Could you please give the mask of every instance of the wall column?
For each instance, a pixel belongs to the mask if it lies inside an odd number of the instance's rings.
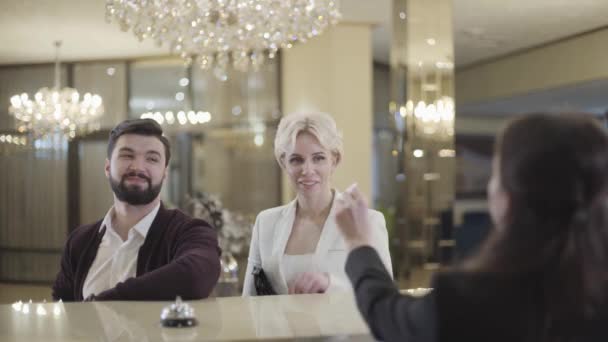
[[[393,0],[393,40],[391,48],[391,99],[389,109],[394,118],[396,137],[394,156],[398,158],[400,169],[396,181],[400,188],[397,198],[396,226],[400,246],[398,256],[394,257],[398,276],[403,279],[408,287],[427,286],[430,273],[448,259],[453,245],[449,222],[441,223],[442,213],[449,213],[453,204],[455,167],[454,162],[454,81],[452,9],[450,0]]]
[[[344,139],[344,156],[333,178],[334,187],[342,191],[353,182],[357,182],[362,192],[370,199],[371,195],[372,169],[372,76],[371,23],[341,23],[303,44],[296,44],[293,48],[283,51],[281,64],[282,78],[281,83],[282,111],[285,116],[295,112],[319,111],[331,114],[335,119]],[[287,180],[283,176],[283,203],[293,199],[293,192]]]

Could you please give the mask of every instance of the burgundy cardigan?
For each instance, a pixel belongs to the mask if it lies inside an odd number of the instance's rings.
[[[206,221],[191,218],[179,210],[166,210],[162,204],[138,253],[136,276],[119,283],[114,287],[96,295],[94,300],[174,300],[177,295],[185,299],[201,299],[209,296],[218,280],[220,271],[220,257],[221,251],[218,244],[216,231]],[[101,220],[93,224],[80,226],[69,235],[63,252],[60,269],[52,289],[54,300],[83,301],[83,286],[89,270],[95,258],[106,227],[100,231]]]

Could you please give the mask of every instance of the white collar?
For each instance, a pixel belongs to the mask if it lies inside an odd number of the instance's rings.
[[[137,232],[145,239],[150,228],[159,210],[160,206],[160,201],[150,212],[134,225],[131,229]],[[112,223],[112,219],[114,216],[114,206],[112,206],[106,214],[100,226],[99,231],[106,227],[106,229],[110,229],[114,230]]]

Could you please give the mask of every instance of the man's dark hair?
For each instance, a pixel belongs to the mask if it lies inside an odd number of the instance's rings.
[[[110,159],[116,143],[120,136],[127,134],[134,134],[146,136],[153,136],[159,139],[163,143],[165,150],[165,166],[167,166],[170,160],[170,144],[167,138],[162,135],[163,134],[162,127],[155,121],[151,119],[129,119],[122,122],[112,129],[109,136],[107,151],[107,158]]]

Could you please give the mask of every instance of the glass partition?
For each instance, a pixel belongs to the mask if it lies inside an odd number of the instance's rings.
[[[168,184],[165,194],[165,200],[177,206],[183,206],[188,196],[200,193],[216,195],[227,209],[254,216],[260,210],[277,205],[280,200],[280,169],[274,160],[272,145],[275,129],[280,116],[279,107],[278,63],[271,62],[263,66],[260,71],[246,73],[229,71],[225,80],[194,66],[184,66],[180,60],[155,60],[131,62],[129,77],[130,81],[129,117],[151,117],[162,124],[173,145],[173,153]]]
[[[185,67],[179,59],[143,59],[131,61],[122,60],[64,63],[61,74],[62,84],[75,87],[81,92],[94,92],[103,97],[105,113],[100,122],[101,131],[74,139],[71,143],[54,146],[27,144],[24,136],[15,131],[14,121],[8,113],[8,103],[10,96],[24,92],[35,93],[39,88],[53,85],[53,68],[51,64],[0,67],[0,74],[0,212],[0,280],[49,283],[53,280],[58,270],[61,253],[69,228],[101,219],[111,204],[111,194],[103,169],[106,153],[107,135],[110,129],[125,118],[141,117],[145,113],[163,117],[162,126],[172,145],[172,158],[169,175],[161,196],[168,206],[184,208],[187,196],[203,193],[221,199],[224,208],[251,221],[259,211],[280,204],[280,170],[274,158],[272,144],[280,115],[278,62],[274,59],[257,72],[243,73],[229,72],[225,81],[194,67]],[[167,112],[172,112],[173,120],[167,120]]]

